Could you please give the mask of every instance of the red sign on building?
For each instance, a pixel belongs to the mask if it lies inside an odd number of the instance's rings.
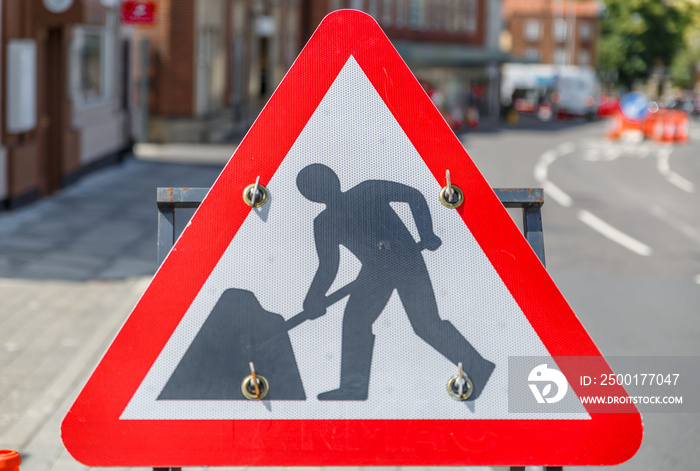
[[[121,5],[121,22],[126,24],[143,23],[153,23],[155,18],[155,3],[152,1],[136,1],[126,0]]]

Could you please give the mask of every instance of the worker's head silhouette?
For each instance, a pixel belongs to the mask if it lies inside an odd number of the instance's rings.
[[[314,202],[327,204],[337,198],[340,193],[340,182],[335,172],[328,167],[322,164],[312,164],[303,168],[297,176],[297,186],[302,195],[309,200]]]

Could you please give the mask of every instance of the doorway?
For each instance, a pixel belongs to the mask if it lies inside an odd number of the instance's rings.
[[[44,66],[42,72],[41,87],[40,92],[43,96],[42,103],[40,110],[41,152],[40,172],[39,179],[41,196],[52,193],[63,187],[62,181],[64,162],[64,131],[66,82],[66,55],[64,47],[64,28],[48,28],[44,46]]]

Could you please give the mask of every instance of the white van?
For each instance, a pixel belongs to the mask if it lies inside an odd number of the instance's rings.
[[[599,84],[594,69],[590,67],[572,66],[558,66],[542,64],[518,64],[512,63],[502,65],[501,100],[505,106],[510,106],[515,91],[525,89],[534,91],[538,97],[539,105],[544,103],[550,106],[557,115],[593,118],[596,114],[598,104]]]

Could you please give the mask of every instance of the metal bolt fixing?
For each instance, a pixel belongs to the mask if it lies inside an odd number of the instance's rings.
[[[441,190],[439,196],[440,202],[445,206],[452,209],[459,207],[463,202],[464,198],[463,193],[460,188],[452,184],[449,170],[446,170],[446,185]]]
[[[251,375],[246,376],[241,385],[242,394],[249,400],[260,400],[264,398],[269,391],[269,384],[265,377],[258,374],[256,374],[253,362],[250,362]]]
[[[463,401],[469,398],[473,391],[473,384],[466,374],[463,373],[462,362],[457,365],[459,366],[458,374],[452,377],[448,380],[447,387],[448,394],[453,398],[457,400]]]
[[[243,192],[243,199],[246,204],[251,207],[259,207],[263,205],[267,202],[268,198],[268,190],[264,186],[259,184],[260,177],[258,176],[255,183],[247,186]]]

